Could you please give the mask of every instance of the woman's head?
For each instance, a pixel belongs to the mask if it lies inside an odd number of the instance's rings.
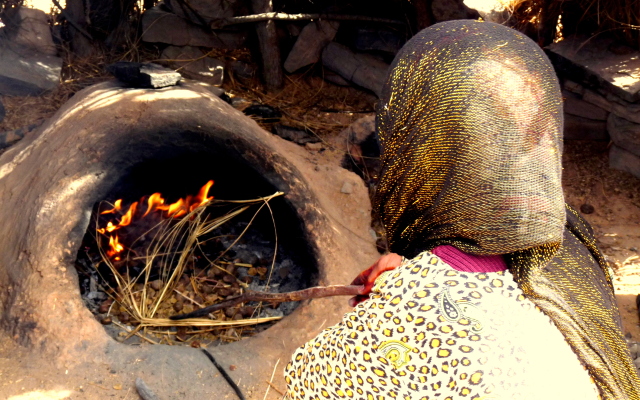
[[[375,203],[377,211],[385,226],[392,251],[410,255],[444,242],[454,243],[465,251],[481,254],[501,254],[561,241],[565,215],[561,186],[562,114],[560,90],[553,69],[541,49],[528,38],[513,30],[496,24],[471,21],[451,21],[426,28],[409,41],[394,60],[377,115],[378,134],[382,152],[382,172]]]

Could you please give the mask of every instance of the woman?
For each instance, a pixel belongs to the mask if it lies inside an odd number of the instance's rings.
[[[610,278],[589,226],[564,203],[561,186],[562,100],[554,72],[544,53],[529,39],[514,30],[495,24],[470,21],[452,21],[431,26],[411,39],[395,58],[376,118],[383,167],[374,205],[385,227],[392,254],[384,257],[354,281],[363,285],[363,295],[351,302],[358,305],[339,324],[326,330],[298,350],[285,370],[289,398],[516,399],[640,399],[639,381],[624,342]]]

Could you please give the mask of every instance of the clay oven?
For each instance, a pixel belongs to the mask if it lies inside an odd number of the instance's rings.
[[[81,300],[74,263],[94,205],[115,191],[125,192],[132,172],[154,163],[170,163],[182,168],[212,169],[213,180],[223,177],[215,171],[223,168],[229,182],[220,181],[220,186],[234,186],[234,179],[260,179],[246,187],[270,187],[287,193],[281,206],[289,210],[290,227],[299,227],[293,234],[304,240],[314,285],[345,284],[376,258],[375,241],[369,232],[369,202],[365,186],[353,174],[332,163],[319,163],[304,149],[269,134],[248,118],[198,84],[187,84],[161,89],[127,89],[114,82],[108,82],[80,91],[47,124],[0,157],[0,326],[25,347],[40,352],[62,367],[105,365],[121,374],[143,378],[151,386],[173,398],[222,398],[233,393],[201,352],[192,348],[169,346],[126,346],[111,339]],[[347,309],[345,298],[308,301],[274,326],[251,338],[210,350],[223,365],[236,365],[236,370],[228,371],[249,398],[261,398],[278,359],[282,368],[296,347],[316,334],[322,327],[336,322]],[[340,188],[346,180],[357,183],[351,195],[340,194]],[[274,379],[284,389],[279,371]],[[207,371],[204,377],[193,371]]]

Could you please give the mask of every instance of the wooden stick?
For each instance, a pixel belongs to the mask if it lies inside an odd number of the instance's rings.
[[[363,287],[358,285],[332,285],[330,286],[324,286],[314,287],[297,291],[281,293],[271,293],[251,291],[247,291],[243,294],[223,302],[202,308],[186,314],[175,315],[170,317],[171,320],[179,320],[206,316],[212,312],[234,306],[241,303],[256,301],[263,301],[273,303],[277,303],[293,301],[300,301],[315,298],[320,298],[334,296],[355,296],[359,294]]]
[[[256,31],[258,38],[258,42],[261,55],[263,75],[267,90],[270,92],[276,91],[282,88],[284,79],[281,57],[275,22],[271,19],[266,19],[256,24]],[[269,14],[273,12],[273,0],[252,0],[253,12]]]
[[[216,19],[211,22],[211,29],[220,29],[232,25],[246,23],[261,22],[271,20],[300,21],[303,20],[315,20],[319,19],[343,21],[363,21],[387,24],[400,25],[404,25],[406,22],[392,19],[372,17],[356,15],[326,14],[291,14],[279,12],[265,12],[251,15],[239,16],[227,18]]]

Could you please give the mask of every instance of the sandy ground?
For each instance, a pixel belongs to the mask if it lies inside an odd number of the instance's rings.
[[[618,305],[623,319],[624,333],[630,333],[635,341],[640,341],[640,322],[636,305],[636,297],[640,292],[640,180],[627,173],[608,168],[608,144],[604,142],[594,142],[572,141],[565,144],[563,182],[566,200],[569,204],[578,210],[582,209],[583,215],[593,227],[600,247],[614,272],[614,281]],[[593,212],[589,214],[584,213],[592,208]]]

